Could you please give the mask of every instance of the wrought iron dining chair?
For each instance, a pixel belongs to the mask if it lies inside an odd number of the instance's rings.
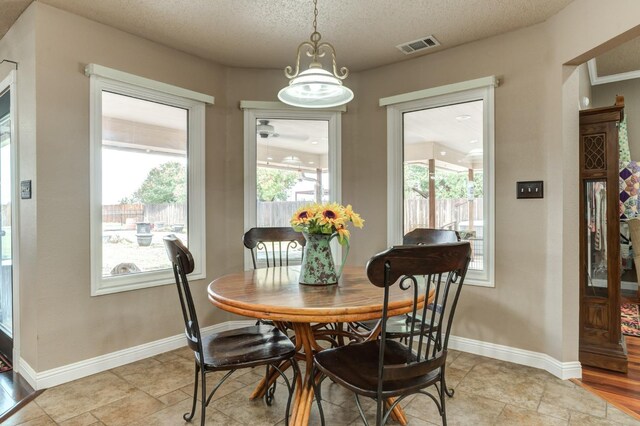
[[[358,396],[366,396],[376,400],[376,426],[384,425],[393,409],[407,396],[417,393],[429,396],[436,404],[444,425],[446,425],[445,384],[444,380],[449,336],[460,294],[470,259],[470,244],[466,242],[444,244],[417,246],[396,246],[371,258],[367,265],[367,276],[372,284],[384,288],[382,327],[379,339],[325,350],[315,355],[312,374],[320,376],[313,384],[322,424],[324,425],[324,414],[322,409],[321,382],[326,377],[355,393],[357,407],[364,424],[368,425]],[[387,336],[390,288],[395,284],[412,295],[413,303],[411,332],[406,345]],[[439,301],[441,309],[428,309],[424,302],[420,308],[420,297],[427,298],[433,289],[434,300]],[[426,338],[424,330],[433,327],[437,322],[441,325],[440,332],[434,334],[434,339]],[[386,411],[384,402],[390,398],[395,398]],[[436,395],[426,390],[432,386],[436,389]]]
[[[250,250],[254,269],[257,269],[259,265],[266,263],[266,267],[279,266],[289,266],[290,260],[293,261],[290,257],[293,251],[299,248],[304,248],[306,241],[301,232],[294,231],[291,227],[254,227],[247,231],[243,236],[243,242],[245,247]],[[265,256],[263,261],[260,255]]]
[[[425,228],[416,228],[403,236],[403,245],[431,245],[436,244],[451,243],[460,241],[459,234],[453,230]],[[406,314],[388,318],[387,323],[387,337],[406,341],[411,331],[412,314]],[[379,324],[379,320],[370,320],[357,323],[357,326],[361,327],[368,331],[372,331]],[[428,335],[431,331],[436,332],[439,328],[439,324],[435,323],[432,330],[426,330]],[[431,304],[427,309],[442,309],[438,304]],[[449,396],[453,396],[453,390],[446,389]]]
[[[190,413],[185,413],[183,417],[185,421],[191,421],[195,414],[198,392],[198,382],[201,381],[201,425],[204,426],[206,409],[218,388],[238,369],[260,366],[267,366],[267,377],[273,367],[283,379],[289,392],[285,416],[288,425],[289,410],[299,372],[295,357],[295,347],[288,337],[274,326],[258,325],[202,336],[199,325],[187,277],[194,269],[194,261],[190,252],[177,237],[170,235],[164,238],[165,248],[172,264],[185,326],[185,333],[188,345],[194,351],[195,361],[195,380],[192,409]],[[226,373],[207,397],[206,374],[219,371],[226,371]],[[291,382],[284,374],[281,366],[284,361],[291,363],[294,374]],[[265,401],[271,406],[275,390],[275,381],[265,395]]]

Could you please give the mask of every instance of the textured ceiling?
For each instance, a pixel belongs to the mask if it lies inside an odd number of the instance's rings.
[[[310,0],[38,0],[44,3],[195,55],[229,66],[260,68],[281,68],[292,63],[297,45],[308,38],[312,30],[313,6]],[[432,52],[542,22],[569,4],[573,0],[319,0],[318,28],[324,40],[334,44],[338,54],[338,65],[357,71],[403,60],[417,55],[404,56],[395,46],[428,35],[434,35],[443,46],[428,50]],[[30,0],[0,0],[0,37]]]
[[[596,58],[598,77],[607,76],[640,70],[640,38],[636,38],[619,46]]]
[[[33,0],[0,0],[0,38],[8,31],[15,21],[28,6]]]

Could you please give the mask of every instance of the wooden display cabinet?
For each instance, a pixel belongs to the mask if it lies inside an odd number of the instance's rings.
[[[582,364],[623,372],[627,372],[627,352],[621,329],[620,300],[621,272],[619,204],[619,160],[618,127],[623,117],[624,101],[622,97],[617,97],[615,106],[580,111],[580,271],[580,316],[579,357]]]

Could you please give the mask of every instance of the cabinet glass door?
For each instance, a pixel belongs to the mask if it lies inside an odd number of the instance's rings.
[[[587,271],[586,296],[608,297],[607,238],[607,203],[606,180],[594,180],[585,182],[585,205],[586,209],[585,216],[587,222],[586,249],[586,264]]]

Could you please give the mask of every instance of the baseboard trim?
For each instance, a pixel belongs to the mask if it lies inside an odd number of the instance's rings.
[[[137,361],[185,346],[185,338],[184,333],[166,338],[92,358],[41,372],[37,372],[21,357],[19,361],[20,373],[34,389],[38,390],[48,388]],[[255,324],[253,320],[241,320],[239,321],[229,321],[207,327],[202,327],[202,333],[211,333],[229,330]]]
[[[41,372],[37,372],[21,357],[18,364],[19,372],[35,390],[41,390],[85,377],[185,346],[184,334],[180,334],[166,338],[96,357]],[[560,379],[581,378],[582,371],[580,362],[561,362],[546,354],[511,347],[450,335],[449,346],[452,349],[546,370]],[[203,328],[202,333],[208,333],[219,332],[256,324],[254,320],[229,321]]]
[[[582,377],[582,370],[580,362],[576,361],[568,362],[562,362],[546,354],[522,349],[455,336],[450,336],[449,343],[449,348],[461,351],[527,366],[542,369],[559,378],[564,380]]]

